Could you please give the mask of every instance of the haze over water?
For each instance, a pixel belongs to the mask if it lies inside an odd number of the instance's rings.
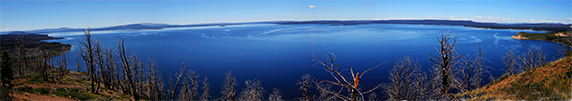
[[[188,70],[194,70],[200,75],[201,81],[204,76],[208,76],[211,89],[211,95],[215,98],[219,97],[225,73],[232,71],[233,75],[237,77],[238,88],[239,92],[244,88],[244,81],[250,79],[259,79],[266,91],[265,98],[275,88],[281,89],[285,99],[290,100],[296,97],[303,97],[296,84],[303,74],[310,74],[318,78],[318,80],[333,79],[321,66],[317,64],[311,52],[315,52],[319,59],[326,60],[325,52],[331,52],[337,56],[336,61],[344,68],[352,67],[356,71],[362,71],[385,62],[382,66],[365,74],[361,81],[363,89],[370,89],[381,83],[387,83],[389,71],[396,59],[408,56],[422,64],[422,69],[427,72],[434,64],[429,59],[429,54],[437,54],[434,48],[439,44],[434,37],[447,31],[457,34],[457,53],[464,55],[473,55],[478,52],[478,43],[482,43],[482,48],[487,53],[483,56],[492,62],[484,63],[492,67],[491,74],[496,78],[502,75],[504,66],[501,59],[508,49],[514,49],[516,54],[527,51],[531,48],[539,48],[546,52],[549,59],[553,58],[556,44],[551,42],[513,39],[509,36],[515,35],[519,32],[542,32],[539,31],[482,29],[457,26],[378,24],[347,26],[312,25],[285,25],[257,24],[253,25],[241,25],[221,27],[195,27],[153,30],[136,30],[98,31],[92,32],[94,38],[99,39],[105,48],[113,48],[117,47],[118,36],[124,38],[127,51],[133,51],[141,58],[145,59],[149,57],[156,61],[165,81],[179,71],[183,61],[188,58]],[[50,33],[49,36],[66,37],[62,40],[51,40],[74,45],[71,52],[66,53],[71,67],[75,67],[75,61],[79,48],[78,40],[82,37],[81,32],[71,33]],[[382,88],[375,93],[382,94]]]

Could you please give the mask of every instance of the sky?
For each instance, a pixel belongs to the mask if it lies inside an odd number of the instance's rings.
[[[557,23],[572,24],[572,0],[566,0],[263,0],[164,0],[160,1],[148,0],[141,1],[137,0],[83,0],[79,1],[67,0],[0,0],[0,31],[30,30],[35,29],[68,27],[73,28],[102,27],[146,22],[172,24],[189,24],[266,21],[296,21],[319,20],[378,20],[401,19],[435,19],[458,20],[471,20],[477,22],[520,23]]]

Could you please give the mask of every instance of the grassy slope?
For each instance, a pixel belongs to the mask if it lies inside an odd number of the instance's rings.
[[[500,99],[521,100],[523,99],[528,100],[551,99],[571,99],[572,74],[571,70],[572,66],[572,57],[566,57],[559,60],[546,65],[534,68],[526,71],[517,75],[512,76],[504,78],[502,77],[488,85],[483,87],[461,95],[479,95],[471,99],[474,100],[481,100]]]
[[[27,76],[18,78],[12,82],[15,86],[11,94],[15,99],[13,100],[49,100],[47,99],[56,100],[133,100],[132,96],[123,94],[117,89],[104,89],[102,84],[100,88],[99,94],[94,94],[89,91],[90,81],[86,80],[89,76],[87,74],[79,72],[69,71],[69,73],[64,76],[60,78],[51,79],[47,81],[43,81],[39,75]],[[54,73],[50,75],[58,75],[57,72],[52,72]]]
[[[572,99],[572,56],[568,56],[561,59],[542,66],[536,67],[516,75],[510,76],[505,74],[498,79],[485,86],[463,94],[459,94],[459,96],[468,95],[476,96],[468,100],[489,100],[493,99],[514,100],[544,100],[548,99],[552,100],[561,99]],[[545,34],[534,34],[522,35],[531,39],[537,40],[556,41],[553,39],[557,37],[552,33],[547,33]]]

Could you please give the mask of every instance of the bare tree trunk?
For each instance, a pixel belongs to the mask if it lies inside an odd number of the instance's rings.
[[[190,92],[190,100],[193,101],[197,99],[198,99],[198,83],[199,81],[197,80],[199,76],[200,75],[196,75],[195,76],[196,72],[191,70],[189,73],[188,75],[187,73],[187,78],[191,81],[189,82],[190,86],[189,88]]]
[[[124,42],[124,41],[120,36],[120,41],[118,43],[119,55],[121,59],[123,69],[123,73],[124,72],[127,80],[126,80],[130,86],[131,92],[134,97],[134,98],[136,101],[139,100],[139,95],[137,94],[136,87],[134,80],[134,78],[132,72],[133,72],[132,69],[133,68],[131,64],[129,62],[131,59],[127,56],[125,47]]]
[[[404,57],[403,59],[399,59],[394,65],[388,78],[392,81],[388,84],[384,84],[386,85],[382,86],[385,90],[385,92],[390,96],[389,100],[409,100],[413,99],[414,96],[410,96],[417,93],[413,91],[413,85],[411,85],[414,81],[414,77],[419,71],[420,66],[417,61],[413,60],[412,60],[408,57]]]
[[[236,81],[236,77],[232,76],[232,72],[230,71],[228,71],[230,72],[225,74],[226,80],[224,82],[223,87],[223,91],[220,93],[223,94],[222,100],[229,101],[235,101],[236,99],[235,97],[236,93],[235,88],[237,85]]]
[[[441,71],[442,71],[440,75],[442,76],[441,83],[442,87],[441,90],[445,95],[446,99],[448,99],[452,97],[450,93],[451,87],[452,78],[450,74],[451,74],[453,67],[459,62],[455,60],[461,57],[455,53],[456,43],[456,35],[450,35],[448,30],[446,33],[441,33],[441,37],[436,37],[439,43],[439,48],[435,48],[435,50],[440,54],[438,55],[431,55],[431,56],[430,60],[436,64],[436,66],[440,67]]]
[[[474,58],[469,55],[466,56],[461,58],[459,66],[460,71],[459,69],[460,74],[456,81],[455,79],[456,84],[455,85],[458,90],[462,93],[470,91],[473,87],[478,85],[477,80],[479,80],[478,75],[479,77],[479,69],[482,69],[479,67],[479,56],[477,55],[478,56]],[[469,97],[472,97],[472,95],[469,95]]]
[[[24,36],[20,36],[19,34],[18,39],[18,53],[19,51],[18,57],[20,61],[21,59],[20,64],[19,74],[22,75],[25,71],[23,70],[28,70],[29,68],[28,64],[27,64],[28,62],[26,58],[26,50],[24,46],[24,44],[25,44],[23,40]]]
[[[84,34],[84,39],[80,40],[79,44],[80,43],[81,44],[80,48],[81,50],[79,54],[84,60],[86,63],[87,68],[90,75],[91,85],[91,89],[92,93],[96,93],[95,84],[96,80],[96,77],[95,64],[96,66],[95,59],[94,41],[91,37],[93,36],[90,34],[90,30],[89,28],[83,30]]]
[[[244,101],[261,101],[263,98],[262,94],[263,96],[264,89],[261,85],[260,81],[256,79],[252,80],[254,81],[250,80],[245,81],[245,85],[246,87],[241,93],[240,99]]]
[[[274,88],[273,93],[269,95],[269,101],[283,101],[282,96],[282,95],[278,89]]]
[[[208,82],[207,81],[208,79],[205,75],[203,82],[202,81],[203,86],[202,88],[203,92],[201,96],[201,100],[204,101],[209,101],[210,97],[211,97],[209,93],[210,91],[209,87],[210,87]]]
[[[518,73],[518,68],[516,68],[517,60],[516,62],[515,56],[513,50],[514,49],[510,49],[506,54],[507,55],[503,56],[504,63],[506,67],[505,71],[511,75],[519,74]]]
[[[161,100],[161,99],[163,96],[163,82],[161,79],[160,73],[157,69],[159,68],[156,65],[155,61],[149,59],[149,67],[150,75],[149,79],[150,85],[150,90],[149,99],[152,100]]]
[[[59,69],[60,71],[59,70],[60,74],[60,79],[61,77],[66,75],[68,71],[67,66],[66,54],[64,54],[66,53],[62,54],[58,60]]]
[[[313,100],[313,97],[309,91],[309,88],[311,88],[313,83],[315,83],[315,78],[308,74],[304,74],[302,77],[302,81],[298,81],[297,85],[300,85],[300,90],[303,90],[304,92],[304,98],[300,100],[310,101]]]
[[[180,72],[178,75],[176,80],[177,80],[175,84],[171,84],[170,87],[169,91],[170,95],[170,100],[173,101],[175,97],[175,95],[177,91],[178,86],[182,86],[180,85],[179,84],[179,83],[185,72],[187,67],[187,63],[185,62],[183,62],[182,65]]]

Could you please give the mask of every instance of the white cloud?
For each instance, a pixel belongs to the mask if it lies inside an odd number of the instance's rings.
[[[483,18],[480,16],[475,16],[475,18],[479,19]]]
[[[309,5],[308,8],[315,8],[317,6],[311,5]]]
[[[0,31],[9,31],[10,28],[6,28],[4,29],[0,28]]]
[[[534,21],[534,19],[530,19],[530,21]]]
[[[444,17],[446,16],[442,15],[439,17],[446,18]]]
[[[549,7],[545,6],[546,9],[549,9],[547,8]]]

